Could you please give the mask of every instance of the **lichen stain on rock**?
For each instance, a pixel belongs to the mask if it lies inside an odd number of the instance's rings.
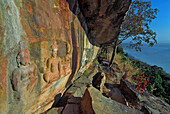
[[[0,111],[4,110],[2,111],[6,112],[4,111],[8,108],[7,101],[6,103],[7,98],[6,95],[7,97],[6,90],[5,92],[3,88],[0,84]]]
[[[4,41],[2,37],[4,37],[3,30],[1,24],[0,25],[0,40],[1,38],[0,47],[0,58],[2,56],[3,48],[3,41]],[[0,17],[0,21],[1,23],[1,19]]]
[[[21,18],[21,22],[22,26],[25,31],[28,37],[29,36],[33,36],[31,35],[31,31],[30,27],[27,26],[25,20],[24,19],[25,15],[23,9],[24,8],[20,8]]]
[[[0,36],[2,33],[2,28],[0,24]]]
[[[7,73],[7,64],[8,66],[7,58],[5,57],[1,59],[3,60],[0,61],[1,63],[1,83],[4,90],[6,89],[7,83],[6,85],[7,81],[6,83],[7,79],[6,77]]]
[[[25,2],[23,3],[23,7],[21,8],[20,9],[22,19],[21,20],[23,27],[27,34],[27,37],[66,37],[66,33],[65,30],[69,30],[70,29],[69,26],[70,15],[68,5],[66,1],[55,1],[55,5],[54,3],[53,6],[48,2],[44,0],[39,0],[35,3],[34,1],[29,1],[29,3]],[[27,8],[27,10],[23,10],[26,8]],[[61,10],[58,10],[59,9]]]
[[[25,0],[22,2],[15,2],[16,7],[18,14],[17,22],[21,24],[21,26],[15,26],[16,23],[12,23],[17,31],[13,31],[13,32],[18,35],[19,43],[14,43],[15,45],[12,50],[7,48],[11,43],[4,44],[5,37],[1,36],[3,38],[0,42],[0,51],[8,50],[9,52],[1,53],[0,60],[2,60],[1,65],[0,74],[1,84],[2,88],[7,87],[7,91],[1,90],[8,93],[4,97],[8,99],[4,102],[8,103],[9,108],[6,110],[11,111],[18,113],[21,108],[21,112],[25,113],[31,113],[35,112],[40,113],[50,108],[54,100],[54,98],[58,93],[63,94],[63,93],[67,86],[66,85],[68,81],[74,81],[69,77],[74,77],[76,80],[76,75],[81,68],[87,67],[87,61],[89,65],[96,55],[99,48],[95,48],[96,51],[88,51],[88,55],[89,57],[84,57],[83,53],[87,53],[87,47],[94,48],[87,39],[87,37],[76,16],[70,11],[68,3],[66,0],[55,0],[54,2],[50,2],[46,0],[36,0],[38,1],[31,0],[27,1]],[[16,17],[9,17],[5,15],[0,24],[4,27],[9,25],[4,18],[8,17],[11,20],[15,20]],[[30,58],[30,62],[25,67],[23,62],[18,62],[24,60],[29,60]],[[6,33],[11,41],[13,40],[12,33],[8,32]],[[19,87],[18,92],[13,87],[17,85]],[[0,25],[2,34],[4,34],[4,29]],[[12,31],[12,27],[9,27],[8,30],[5,28],[6,31]],[[8,10],[9,11],[13,10],[10,5]],[[54,48],[53,43],[59,45]],[[20,34],[20,29],[25,34]],[[1,12],[8,12],[0,9]],[[86,61],[81,61],[85,58],[86,58]],[[37,78],[34,80],[31,78],[33,77]],[[25,52],[25,47],[28,52]],[[9,58],[2,58],[7,56]],[[24,45],[20,45],[24,42]],[[19,86],[16,84],[22,84]],[[22,98],[20,99],[14,99],[16,98]],[[5,45],[7,47],[2,47]],[[21,56],[23,53],[23,57]],[[81,66],[83,63],[83,67]],[[20,56],[19,58],[18,53]]]
[[[6,8],[7,11],[10,9],[9,4]]]
[[[33,9],[29,3],[27,3],[27,9],[29,13],[32,13],[33,11]]]

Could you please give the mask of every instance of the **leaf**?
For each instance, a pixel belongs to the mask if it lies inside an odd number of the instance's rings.
[[[156,17],[158,11],[157,7],[156,9],[151,8],[151,1],[145,1],[145,2],[142,0],[134,0],[132,3],[131,7],[123,23],[122,23],[120,35],[119,34],[120,43],[127,39],[131,39],[131,43],[133,43],[134,44],[129,46],[132,48],[135,48],[137,52],[138,51],[142,51],[141,50],[142,43],[146,42],[149,45],[147,46],[152,46],[156,43],[157,43],[156,37],[156,33],[150,28],[150,25],[152,22]]]

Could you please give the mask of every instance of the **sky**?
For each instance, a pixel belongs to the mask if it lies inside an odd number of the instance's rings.
[[[170,0],[143,0],[146,1],[151,1],[152,8],[157,8],[159,11],[157,15],[157,18],[153,20],[153,23],[152,21],[151,26],[152,30],[156,32],[157,34],[157,39],[158,43],[170,43]]]
[[[152,21],[150,26],[153,31],[157,33],[157,34],[156,38],[158,43],[170,43],[170,0],[142,0],[145,1],[151,1],[151,5],[152,5],[151,7],[155,9],[156,7],[159,10],[157,16],[157,18]],[[125,41],[124,42],[124,43],[128,43],[132,40],[130,38]]]

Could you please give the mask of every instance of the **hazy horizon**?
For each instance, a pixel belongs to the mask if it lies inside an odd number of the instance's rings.
[[[166,72],[170,74],[170,67],[169,69],[170,63],[170,43],[166,43],[168,42],[164,43],[159,43],[159,44],[152,47],[147,47],[147,45],[142,46],[141,49],[142,47],[142,52],[137,52],[133,49],[126,48],[126,45],[127,47],[128,43],[123,43],[122,46],[125,52],[126,53],[127,53],[132,56],[133,56],[137,59],[151,65],[156,65],[163,68]]]

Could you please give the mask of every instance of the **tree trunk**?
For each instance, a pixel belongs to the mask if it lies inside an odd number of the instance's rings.
[[[114,42],[113,47],[113,49],[112,58],[111,58],[109,66],[111,67],[113,63],[114,58],[117,48],[117,43],[118,39]]]

